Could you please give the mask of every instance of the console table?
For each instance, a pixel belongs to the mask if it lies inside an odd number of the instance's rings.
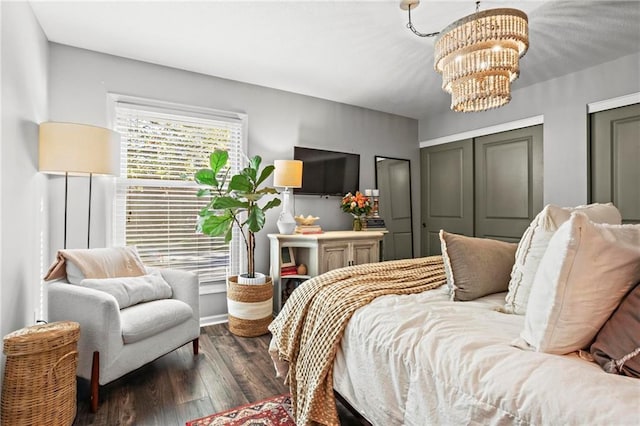
[[[381,248],[384,232],[368,231],[331,231],[318,234],[295,234],[291,235],[275,234],[268,234],[270,242],[270,275],[273,281],[274,288],[273,307],[274,315],[278,315],[283,303],[283,296],[288,296],[282,292],[288,290],[289,279],[298,283],[328,271],[346,266],[377,262],[381,260]],[[296,266],[304,263],[307,267],[307,273],[303,275],[294,274],[281,276],[282,252],[291,248]]]

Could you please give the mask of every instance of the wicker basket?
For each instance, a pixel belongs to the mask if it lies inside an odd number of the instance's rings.
[[[268,327],[273,318],[273,283],[271,277],[266,277],[266,282],[263,284],[238,284],[236,275],[228,278],[227,292],[228,312],[228,321],[229,329],[233,334],[244,337],[255,337],[268,333]]]
[[[76,389],[77,343],[80,332],[78,323],[66,321],[28,327],[11,333],[4,337],[4,352],[6,359],[1,405],[1,425],[71,425],[76,415]]]

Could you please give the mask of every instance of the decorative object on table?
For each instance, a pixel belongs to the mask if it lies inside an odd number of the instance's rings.
[[[372,201],[373,199],[371,213],[361,219],[362,230],[379,231],[386,231],[385,221],[379,216],[379,194],[380,194],[378,189],[365,189],[365,195],[371,197]]]
[[[266,194],[278,194],[274,187],[259,187],[274,171],[274,166],[269,165],[260,170],[262,160],[260,156],[255,156],[249,160],[249,164],[237,174],[229,178],[228,155],[226,151],[216,149],[210,156],[210,168],[197,171],[194,177],[197,183],[211,187],[198,190],[198,197],[211,196],[208,205],[200,211],[197,231],[212,236],[225,236],[225,243],[231,241],[234,224],[238,227],[242,235],[247,252],[247,273],[229,277],[227,293],[229,328],[232,333],[246,337],[253,337],[267,333],[267,327],[272,319],[272,308],[273,286],[271,278],[255,272],[255,233],[260,231],[265,225],[266,211],[282,204],[278,198],[273,198],[262,207],[258,203]]]
[[[301,215],[302,216],[296,216],[295,219],[298,225],[295,230],[295,233],[300,234],[318,234],[323,232],[321,227],[319,225],[315,225],[316,220],[320,218],[316,216],[309,215],[305,217]]]
[[[280,259],[280,263],[281,269],[285,267],[294,267],[296,266],[295,261],[295,257],[294,252],[292,247],[282,247],[281,250]]]
[[[284,187],[283,196],[283,208],[280,214],[277,222],[277,226],[280,233],[289,235],[294,233],[296,225],[291,209],[290,202],[290,188],[300,188],[302,185],[302,180],[303,162],[299,160],[276,160],[274,163],[275,169],[274,182],[274,186],[279,187]]]
[[[362,231],[362,221],[363,217],[369,214],[371,210],[370,198],[358,191],[357,191],[355,195],[348,193],[341,199],[341,207],[342,211],[349,213],[353,216],[353,231]]]
[[[318,225],[297,225],[296,228],[295,233],[298,234],[320,234],[324,232],[320,226]]]
[[[310,215],[306,216],[307,217],[300,215],[299,216],[295,216],[295,220],[299,226],[313,226],[315,223],[319,218],[320,217]]]
[[[383,218],[379,217],[378,218],[374,217],[367,216],[362,219],[362,231],[386,231],[386,226]]]
[[[89,175],[89,182],[88,217],[87,228],[87,248],[90,248],[91,213],[92,175],[119,175],[120,161],[120,134],[109,129],[83,124],[56,122],[42,122],[39,127],[39,171],[48,174],[63,174],[65,178],[64,238],[63,249],[67,246],[68,175]]]
[[[308,271],[308,269],[306,265],[304,264],[299,264],[297,268],[297,274],[300,275],[306,275]]]
[[[297,267],[295,266],[290,266],[286,267],[282,267],[280,272],[280,276],[284,276],[297,275]]]
[[[297,268],[295,262],[294,252],[292,247],[282,247],[280,257],[280,276],[291,275],[297,275]]]
[[[274,426],[295,426],[296,424],[293,418],[291,398],[289,394],[285,394],[235,408],[230,410],[187,422],[185,426],[230,426],[251,425]]]
[[[420,0],[401,0],[400,7],[404,10],[408,10],[409,20],[407,27],[420,37],[437,37],[435,42],[434,63],[435,70],[442,74],[443,80],[442,89],[452,95],[451,110],[458,112],[482,111],[506,105],[511,99],[510,83],[519,77],[519,58],[525,55],[529,47],[528,32],[528,19],[525,13],[516,9],[502,8],[479,11],[480,1],[476,1],[476,12],[452,23],[441,32],[423,33],[417,31],[411,21],[411,11],[419,5]]]
[[[371,216],[375,218],[379,218],[379,190],[377,189],[372,189],[372,193],[373,203],[372,207]]]
[[[9,425],[71,425],[76,415],[76,371],[78,363],[77,343],[80,335],[79,323],[70,321],[66,321],[28,327],[12,332],[3,338],[3,351],[6,357],[2,395],[0,424]]]

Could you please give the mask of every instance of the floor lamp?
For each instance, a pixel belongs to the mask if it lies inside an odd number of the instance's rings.
[[[283,196],[283,209],[279,216],[277,223],[278,230],[282,234],[293,234],[295,231],[296,223],[290,208],[290,188],[300,188],[302,185],[302,176],[303,162],[298,160],[274,160],[275,171],[274,178],[274,186],[279,187],[284,187]]]
[[[39,125],[39,171],[50,174],[64,174],[65,178],[64,243],[65,250],[67,245],[67,217],[68,175],[89,175],[89,191],[87,237],[87,248],[90,248],[91,201],[92,183],[92,175],[119,175],[120,139],[119,134],[109,129],[82,124],[55,122],[44,122]]]

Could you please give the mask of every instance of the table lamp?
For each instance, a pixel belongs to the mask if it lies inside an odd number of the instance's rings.
[[[119,175],[120,157],[120,134],[109,129],[83,124],[56,122],[44,122],[39,125],[39,171],[50,174],[64,174],[65,178],[64,244],[66,249],[67,237],[67,209],[68,175],[89,175],[89,182],[88,227],[87,248],[90,248],[91,199],[92,179],[94,174],[103,175]]]
[[[277,225],[280,234],[293,234],[295,231],[296,223],[291,210],[289,197],[291,193],[289,188],[300,188],[302,185],[302,178],[303,162],[298,160],[274,160],[275,171],[274,178],[274,186],[284,188],[283,195],[283,209],[278,218]]]

